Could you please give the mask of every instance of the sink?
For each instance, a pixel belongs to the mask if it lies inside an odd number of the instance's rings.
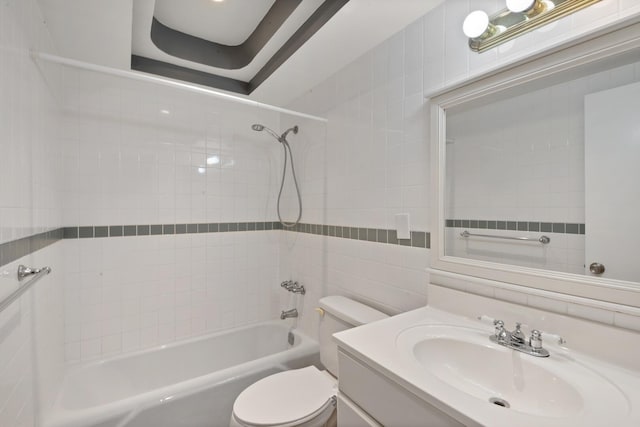
[[[520,412],[529,416],[564,418],[594,414],[601,408],[621,414],[629,412],[629,404],[624,394],[614,385],[594,369],[573,359],[559,349],[555,352],[550,348],[551,355],[547,358],[538,358],[503,347],[490,341],[488,331],[453,325],[419,325],[401,331],[396,338],[396,345],[407,363],[417,366],[422,375],[436,379],[444,387],[473,398],[499,410]]]

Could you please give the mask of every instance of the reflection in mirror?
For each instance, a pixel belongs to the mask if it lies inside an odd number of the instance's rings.
[[[636,282],[640,282],[640,240],[634,232],[640,215],[640,100],[640,63],[617,64],[613,66],[600,66],[596,72],[543,86],[538,82],[536,88],[525,93],[518,87],[518,93],[503,93],[479,104],[458,106],[446,110],[445,255],[492,262]],[[531,240],[508,240],[503,237],[526,238]],[[542,236],[548,237],[548,243],[539,242]]]

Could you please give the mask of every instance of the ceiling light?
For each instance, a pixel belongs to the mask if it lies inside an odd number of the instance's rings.
[[[466,18],[463,25],[463,32],[469,39],[469,46],[473,51],[482,52],[513,39],[519,36],[557,20],[596,3],[601,0],[506,0],[506,8],[497,12],[490,16],[482,11],[473,11]]]
[[[206,160],[206,163],[209,165],[213,165],[218,164],[220,163],[220,159],[219,156],[215,155],[210,157],[209,156]]]

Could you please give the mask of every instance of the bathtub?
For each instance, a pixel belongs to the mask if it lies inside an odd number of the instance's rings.
[[[228,425],[234,400],[243,389],[257,380],[274,373],[318,363],[318,343],[294,330],[294,345],[288,343],[289,326],[281,321],[271,321],[248,326],[100,361],[74,366],[67,371],[55,404],[44,416],[43,423],[44,427],[219,427]]]

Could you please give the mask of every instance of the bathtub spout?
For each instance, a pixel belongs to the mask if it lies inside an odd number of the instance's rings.
[[[282,311],[280,317],[283,320],[289,318],[294,318],[298,317],[298,313],[296,308],[293,309],[285,311]]]

